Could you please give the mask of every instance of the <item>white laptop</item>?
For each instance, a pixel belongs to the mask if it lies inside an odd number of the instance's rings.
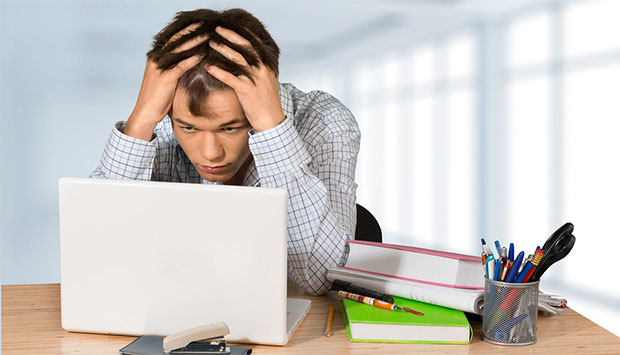
[[[287,299],[287,198],[285,190],[279,189],[193,184],[66,178],[60,178],[59,186],[62,327],[69,331],[132,335],[168,335],[187,329],[215,322],[226,322],[231,332],[225,339],[236,342],[285,345],[309,310],[310,300]]]

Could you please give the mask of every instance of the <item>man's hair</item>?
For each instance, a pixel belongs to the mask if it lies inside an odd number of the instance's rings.
[[[167,70],[172,68],[180,62],[196,54],[205,55],[199,65],[189,70],[180,78],[178,87],[187,90],[189,107],[191,113],[196,116],[203,116],[206,112],[202,104],[211,91],[228,90],[232,89],[208,73],[205,69],[206,65],[215,65],[236,76],[243,75],[253,81],[253,77],[246,68],[228,59],[210,47],[208,42],[212,41],[218,44],[224,44],[242,55],[250,66],[256,66],[260,61],[278,76],[278,68],[279,48],[260,20],[248,12],[242,9],[231,9],[223,11],[217,11],[206,9],[178,12],[173,20],[155,36],[152,48],[147,54],[148,58],[154,61],[161,70]],[[238,45],[230,42],[214,31],[217,25],[232,30],[249,41],[253,48]],[[205,34],[209,37],[206,41],[189,50],[173,53],[174,49],[195,37]],[[194,23],[201,23],[198,28],[168,43],[175,34]]]

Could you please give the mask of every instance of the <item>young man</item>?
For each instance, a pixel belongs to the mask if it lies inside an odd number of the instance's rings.
[[[126,122],[118,122],[107,143],[99,166],[90,176],[100,178],[146,180],[285,188],[288,192],[288,275],[309,294],[325,294],[331,284],[326,278],[327,269],[344,263],[344,240],[353,237],[356,223],[356,186],[354,176],[360,139],[360,133],[354,117],[346,107],[330,95],[317,91],[305,93],[288,84],[278,83],[278,47],[260,21],[244,10],[233,9],[225,11],[199,10],[178,13],[174,20],[155,36],[153,49],[149,52],[142,84],[135,108]]]

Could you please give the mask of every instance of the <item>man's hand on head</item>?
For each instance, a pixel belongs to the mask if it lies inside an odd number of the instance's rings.
[[[141,88],[138,97],[136,105],[125,126],[124,133],[135,138],[150,141],[156,125],[164,118],[170,109],[179,79],[183,76],[185,72],[199,64],[203,56],[199,54],[197,54],[179,62],[176,66],[168,70],[161,70],[153,60],[147,59],[146,65]],[[183,52],[190,49],[207,40],[207,36],[198,36],[180,45],[171,52],[173,53]],[[199,27],[201,23],[195,23],[183,29],[170,38],[166,45],[170,44],[183,36]]]
[[[242,106],[248,120],[254,129],[259,132],[273,128],[283,122],[286,118],[281,106],[278,78],[274,72],[260,61],[256,66],[250,66],[242,55],[224,44],[217,44],[210,40],[209,45],[218,52],[228,59],[246,68],[253,78],[251,79],[243,75],[236,76],[214,65],[206,67],[207,72],[233,89]],[[235,32],[218,26],[216,32],[232,43],[249,48],[253,48],[250,42]]]

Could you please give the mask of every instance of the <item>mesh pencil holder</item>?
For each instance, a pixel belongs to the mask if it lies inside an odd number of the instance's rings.
[[[528,283],[508,283],[490,280],[485,278],[484,306],[482,332],[482,337],[485,342],[503,345],[528,345],[536,342],[539,281]]]

